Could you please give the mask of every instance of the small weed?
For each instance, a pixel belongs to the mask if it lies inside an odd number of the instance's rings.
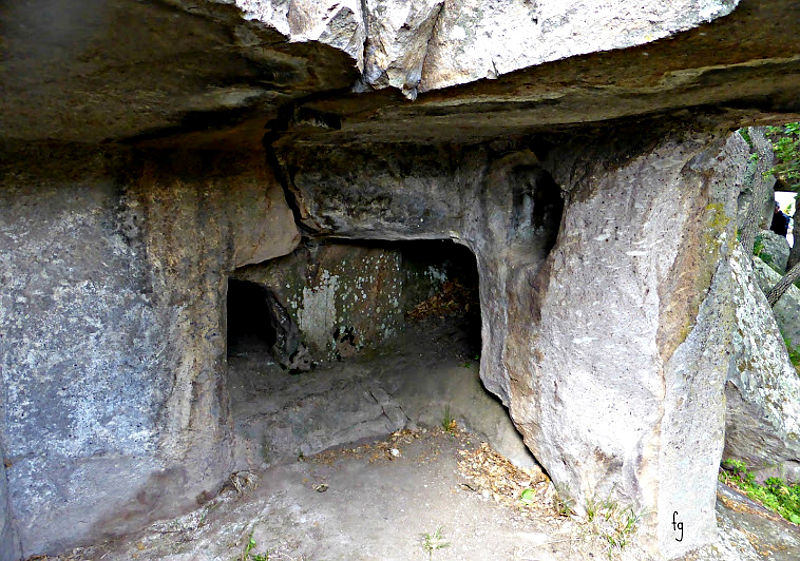
[[[448,547],[450,543],[444,540],[442,532],[442,527],[438,527],[433,533],[424,533],[421,537],[421,545],[423,549],[428,555],[428,560],[432,559],[434,551]]]
[[[587,519],[588,522],[592,522],[595,518],[598,513],[599,507],[598,503],[593,499],[588,499],[585,507]]]
[[[593,499],[588,500],[585,506],[588,531],[602,540],[607,545],[609,558],[613,558],[615,553],[629,545],[632,541],[634,535],[638,529],[641,516],[630,506],[623,506],[609,497],[600,501]]]
[[[450,433],[454,433],[457,426],[456,419],[452,416],[449,405],[446,405],[444,411],[442,418],[441,425],[444,431]]]
[[[269,553],[266,552],[261,554],[253,553],[252,552],[257,546],[256,542],[251,534],[246,545],[241,557],[241,561],[269,561]]]
[[[556,515],[560,517],[568,517],[574,513],[574,502],[572,498],[566,497],[563,498],[557,494],[556,495],[553,500],[553,504]]]
[[[767,478],[762,486],[756,482],[753,474],[749,472],[745,463],[739,460],[729,459],[722,462],[719,478],[722,482],[737,488],[749,497],[795,524],[800,524],[800,484],[788,484],[781,479],[776,477]]]
[[[761,256],[765,246],[762,235],[758,234],[755,239],[753,249],[753,256]]]
[[[800,373],[800,345],[793,346],[791,341],[788,337],[784,336],[783,339],[787,349],[790,359],[792,363],[795,367]]]

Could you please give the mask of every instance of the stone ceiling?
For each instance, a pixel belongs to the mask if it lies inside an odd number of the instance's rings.
[[[237,0],[238,7],[225,2],[86,0],[76,4],[59,0],[25,0],[0,6],[0,29],[4,54],[0,69],[0,138],[5,141],[132,142],[148,146],[236,149],[259,146],[265,132],[285,146],[298,142],[334,144],[345,142],[477,142],[499,137],[690,110],[692,114],[732,128],[743,123],[792,120],[800,111],[800,4],[791,0],[687,2],[707,7],[666,26],[655,20],[640,30],[635,24],[648,14],[609,19],[599,11],[594,20],[576,16],[571,40],[539,25],[540,40],[550,45],[533,53],[515,52],[513,36],[485,45],[485,36],[466,37],[460,54],[452,50],[462,12],[447,18],[448,4],[476,10],[473,0],[423,1],[431,10],[396,16],[379,11],[394,3],[366,0],[363,26],[359,22],[358,3],[324,1],[333,7],[323,14],[314,13],[302,0]],[[504,4],[507,17],[519,17],[509,6],[526,4],[546,24],[546,2],[515,1]],[[405,56],[422,47],[418,37],[401,32],[410,26],[425,35],[426,59]],[[499,15],[490,13],[471,22],[479,32],[485,26]],[[506,54],[488,52],[498,44],[507,46]],[[486,56],[501,66],[487,72]],[[449,74],[442,60],[453,60]],[[589,47],[607,51],[583,54]],[[513,70],[529,62],[542,64]]]

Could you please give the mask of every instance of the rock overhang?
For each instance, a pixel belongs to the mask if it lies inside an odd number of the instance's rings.
[[[298,141],[328,144],[355,142],[474,143],[510,135],[565,128],[579,129],[589,124],[693,109],[719,125],[731,128],[747,123],[785,121],[800,113],[800,6],[790,0],[719,2],[713,19],[697,12],[690,23],[631,41],[629,46],[610,42],[603,52],[585,53],[579,44],[535,65],[487,75],[474,74],[469,83],[425,91],[412,103],[396,87],[376,90],[364,86],[359,67],[363,54],[318,31],[284,29],[274,21],[259,22],[251,8],[249,21],[236,7],[224,2],[185,3],[179,0],[144,2],[121,1],[82,3],[82,17],[60,18],[66,11],[58,1],[38,1],[0,10],[0,25],[4,29],[6,56],[0,72],[4,101],[0,115],[4,140],[77,142],[128,141],[156,147],[182,146],[234,150],[258,147],[267,128],[291,143]],[[334,115],[339,126],[298,116]],[[338,26],[338,34],[360,33],[359,29]],[[360,79],[361,94],[352,90]]]

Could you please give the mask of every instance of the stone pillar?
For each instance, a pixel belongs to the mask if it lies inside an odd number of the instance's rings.
[[[542,463],[564,498],[579,512],[607,498],[641,516],[640,540],[653,554],[671,558],[709,542],[716,531],[715,513],[716,477],[724,439],[724,387],[733,316],[730,300],[730,271],[722,259],[736,238],[729,217],[735,216],[733,183],[739,170],[732,167],[720,145],[701,139],[663,140],[657,147],[620,165],[595,164],[573,184],[565,183],[569,191],[558,241],[541,270],[517,270],[516,300],[509,299],[509,336],[504,356],[510,380],[510,412],[536,458]],[[673,517],[684,526],[683,536],[674,530]]]

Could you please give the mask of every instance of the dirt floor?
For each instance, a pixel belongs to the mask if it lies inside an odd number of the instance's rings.
[[[518,470],[469,434],[457,428],[449,432],[440,428],[416,431],[400,431],[384,441],[331,451],[256,473],[238,473],[218,497],[185,517],[154,524],[142,533],[128,538],[77,550],[59,560],[155,561],[159,560],[344,561],[401,560],[482,561],[487,560],[532,561],[598,559],[648,559],[635,545],[622,545],[634,536],[620,531],[626,519],[624,513],[616,513],[608,524],[602,516],[591,522],[566,515],[550,490],[549,483],[536,473]],[[796,529],[737,507],[728,499],[728,508],[720,501],[719,518],[722,533],[717,544],[685,559],[698,560],[795,560],[800,558],[800,536]],[[520,498],[523,489],[532,489],[532,504],[525,504]]]
[[[649,558],[635,546],[636,514],[611,506],[590,520],[570,516],[541,472],[520,450],[521,443],[501,404],[484,393],[478,380],[474,349],[459,341],[460,331],[423,325],[414,337],[360,359],[324,365],[313,372],[294,377],[277,369],[256,353],[242,352],[231,360],[231,386],[240,469],[215,499],[179,519],[157,522],[137,535],[75,550],[57,560],[152,561],[413,561],[552,561],[604,559],[643,560]],[[714,545],[686,557],[687,561],[755,560],[791,561],[800,559],[800,534],[794,526],[769,519],[738,496],[727,494],[718,501],[719,540]],[[516,467],[485,443],[488,439],[515,457]],[[360,438],[361,443],[329,447],[332,442]],[[278,444],[290,452],[279,455],[271,453]]]

